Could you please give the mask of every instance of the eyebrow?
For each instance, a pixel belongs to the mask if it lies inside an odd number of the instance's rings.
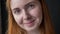
[[[33,4],[37,3],[33,1],[28,3],[23,7],[28,6],[31,4]]]
[[[23,7],[26,7],[30,5],[31,4],[35,4],[35,2],[33,1],[28,3]],[[13,9],[11,10],[18,10],[20,8],[18,7]]]
[[[15,8],[12,10],[18,10],[20,8]]]
[[[33,3],[36,3],[32,1],[32,2],[27,3],[26,5]]]

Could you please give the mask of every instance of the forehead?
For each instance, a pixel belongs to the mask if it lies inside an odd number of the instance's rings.
[[[13,7],[13,8],[18,6],[21,7],[27,4],[27,3],[37,1],[35,0],[11,0],[11,7]]]

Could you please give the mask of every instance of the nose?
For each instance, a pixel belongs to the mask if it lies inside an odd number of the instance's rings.
[[[23,11],[23,18],[24,20],[28,20],[32,18],[31,17],[29,13],[30,12],[28,12],[24,10]]]

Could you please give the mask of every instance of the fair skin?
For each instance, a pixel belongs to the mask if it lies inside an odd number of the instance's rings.
[[[42,11],[40,2],[37,0],[11,0],[11,8],[13,16],[18,26],[19,26],[23,29],[27,31],[28,34],[40,34],[39,29],[39,27],[42,21]]]

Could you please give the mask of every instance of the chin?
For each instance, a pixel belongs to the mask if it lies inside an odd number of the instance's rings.
[[[34,26],[30,27],[25,27],[26,32],[27,31],[31,31],[36,29],[37,27],[36,23]]]
[[[31,31],[35,29],[36,28],[26,28],[25,30],[27,31]]]
[[[38,28],[39,28],[39,27],[41,23],[39,19],[35,20],[32,24],[24,24],[20,27],[27,31],[32,31]]]
[[[24,28],[26,31],[31,31],[36,29],[40,27],[37,26],[41,26],[40,25],[39,18],[38,21],[37,19],[31,27],[25,25]]]

